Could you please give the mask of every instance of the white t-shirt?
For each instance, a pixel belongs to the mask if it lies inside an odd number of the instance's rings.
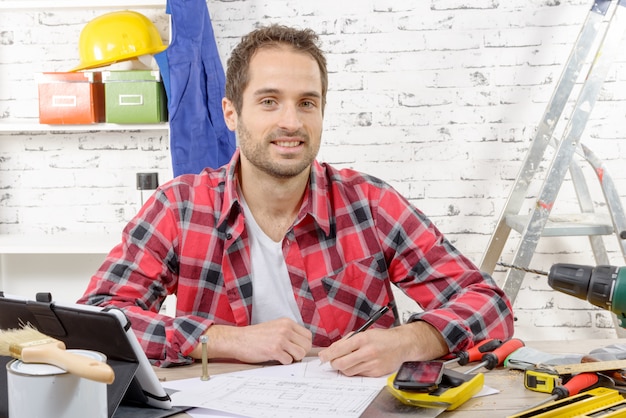
[[[245,223],[250,241],[252,288],[252,314],[251,323],[256,324],[284,317],[290,318],[299,324],[303,323],[294,295],[282,250],[282,242],[276,242],[266,235],[256,222],[241,193],[240,194],[241,201],[244,211]]]

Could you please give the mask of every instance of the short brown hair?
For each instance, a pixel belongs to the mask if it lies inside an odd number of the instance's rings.
[[[309,54],[317,63],[320,70],[322,85],[322,112],[326,103],[326,95],[328,87],[328,76],[326,59],[318,44],[318,36],[312,29],[297,29],[281,25],[274,24],[269,26],[259,28],[242,37],[241,41],[233,50],[227,64],[225,95],[233,104],[237,113],[240,114],[243,104],[243,92],[249,83],[249,64],[254,54],[262,48],[277,46],[281,44],[291,46],[294,50]]]

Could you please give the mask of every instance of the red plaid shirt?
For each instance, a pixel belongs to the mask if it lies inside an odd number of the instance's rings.
[[[312,332],[314,346],[327,346],[361,325],[372,313],[388,303],[392,297],[390,283],[396,285],[424,309],[409,319],[426,321],[441,331],[451,351],[467,349],[476,341],[486,338],[509,338],[513,333],[513,318],[510,303],[491,277],[481,272],[452,246],[425,216],[387,184],[375,178],[347,169],[341,170],[314,162],[309,185],[296,221],[283,240],[283,250],[296,301],[305,324]],[[147,355],[155,364],[163,366],[192,362],[187,356],[197,344],[200,336],[214,323],[244,326],[250,324],[253,292],[250,276],[250,250],[243,212],[238,202],[236,168],[240,156],[237,151],[229,164],[219,169],[207,169],[198,175],[183,175],[160,187],[123,231],[122,242],[113,249],[91,281],[80,303],[117,306],[124,309]],[[167,294],[177,294],[176,318],[157,313]],[[374,325],[389,328],[395,321],[390,311]]]

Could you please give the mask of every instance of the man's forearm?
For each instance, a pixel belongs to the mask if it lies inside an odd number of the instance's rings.
[[[424,321],[417,321],[397,327],[399,329],[405,328],[408,332],[409,330],[414,343],[408,345],[408,351],[403,357],[407,359],[418,360],[431,360],[448,354],[449,349],[442,335],[435,327]]]

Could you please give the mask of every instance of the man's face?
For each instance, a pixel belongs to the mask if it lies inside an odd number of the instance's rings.
[[[253,57],[249,66],[249,83],[243,93],[243,103],[241,114],[237,115],[231,103],[225,100],[224,111],[229,128],[236,130],[242,161],[242,168],[249,163],[253,169],[259,170],[274,177],[286,179],[306,172],[318,153],[321,141],[322,121],[322,85],[319,67],[314,59],[306,54],[296,52],[285,46],[260,49]]]

